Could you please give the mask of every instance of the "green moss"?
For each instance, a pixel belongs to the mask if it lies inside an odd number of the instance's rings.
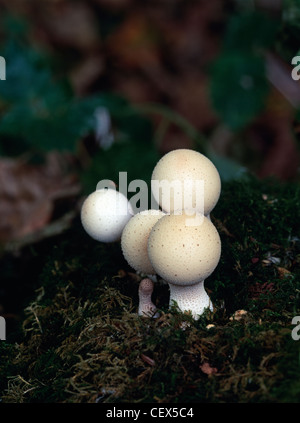
[[[33,284],[35,291],[23,304],[24,314],[16,335],[10,335],[14,341],[0,342],[0,387],[3,402],[168,402],[176,403],[215,402],[298,402],[300,389],[299,342],[291,338],[292,318],[300,313],[300,247],[299,234],[300,195],[299,185],[249,179],[224,184],[221,197],[212,217],[222,239],[222,258],[216,270],[206,282],[206,287],[215,305],[214,313],[207,312],[196,322],[189,315],[180,313],[176,307],[168,308],[168,286],[158,281],[153,299],[161,311],[159,319],[147,319],[137,316],[138,299],[137,294],[139,279],[123,258],[119,244],[108,245],[95,242],[84,233],[79,220],[65,233],[44,247],[38,274]],[[241,308],[248,312],[241,320],[232,319],[232,314]],[[208,324],[215,325],[207,330]]]

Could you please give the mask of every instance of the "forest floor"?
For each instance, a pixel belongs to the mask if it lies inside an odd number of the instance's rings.
[[[212,215],[212,219],[219,231],[222,242],[222,255],[218,267],[204,284],[214,304],[214,311],[205,313],[197,322],[176,308],[168,308],[168,286],[159,280],[155,286],[153,298],[160,312],[159,318],[145,318],[137,315],[139,278],[124,260],[119,243],[103,244],[90,239],[82,228],[79,216],[75,217],[71,227],[60,235],[24,248],[21,257],[6,253],[1,264],[8,284],[7,289],[12,291],[19,308],[17,315],[7,316],[7,342],[0,342],[0,386],[2,402],[124,403],[150,402],[165,403],[228,402],[299,402],[300,392],[299,332],[293,318],[300,315],[300,189],[298,184],[248,179],[223,184],[221,197]]]

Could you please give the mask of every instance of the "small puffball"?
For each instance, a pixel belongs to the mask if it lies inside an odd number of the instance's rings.
[[[153,281],[149,278],[145,278],[140,282],[139,289],[139,295],[142,297],[149,297],[149,295],[152,295],[154,285]]]
[[[145,278],[140,282],[139,289],[139,307],[138,314],[141,316],[147,316],[158,317],[158,314],[154,312],[156,312],[156,307],[153,303],[151,298],[153,291],[154,285],[153,281],[149,278]]]
[[[121,246],[124,257],[132,268],[147,275],[154,275],[155,273],[152,265],[149,260],[147,246],[148,238],[152,228],[159,219],[166,214],[158,210],[152,210],[150,209],[136,214],[126,225],[123,231],[121,239]]]
[[[114,242],[120,240],[124,227],[132,217],[134,213],[128,199],[121,193],[111,188],[107,189],[99,189],[89,195],[85,200],[82,206],[81,213],[81,222],[86,232],[94,239],[101,242]]]

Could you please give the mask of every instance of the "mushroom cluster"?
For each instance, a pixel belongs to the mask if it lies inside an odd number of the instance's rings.
[[[220,259],[221,251],[220,237],[210,218],[210,214],[219,199],[221,188],[220,176],[214,164],[201,153],[188,149],[178,149],[165,154],[157,163],[152,173],[151,184],[152,194],[160,209],[150,209],[134,214],[126,197],[114,190],[97,190],[86,199],[83,205],[81,215],[83,227],[93,238],[103,242],[120,241],[123,254],[130,266],[142,276],[139,288],[139,315],[157,316],[156,308],[151,299],[156,278],[159,277],[169,284],[170,292],[169,307],[176,303],[182,312],[191,312],[194,319],[198,319],[205,309],[212,309],[211,301],[204,287],[204,280],[213,273]],[[118,203],[113,205],[113,198]]]
[[[139,291],[139,315],[157,316],[156,308],[151,299],[156,274],[148,255],[148,239],[153,227],[165,214],[165,213],[159,210],[152,210],[150,209],[136,214],[126,225],[123,231],[121,239],[121,246],[123,254],[125,258],[132,268],[142,275],[148,276],[140,282]]]
[[[178,149],[170,152],[163,156],[156,165],[152,174],[152,181],[167,181],[173,189],[153,192],[155,198],[166,215],[159,220],[152,228],[148,241],[148,251],[149,259],[157,274],[161,276],[170,286],[170,306],[175,302],[181,311],[190,311],[194,319],[198,319],[201,314],[207,309],[212,310],[212,305],[209,297],[204,288],[204,281],[215,269],[220,259],[221,251],[221,241],[218,233],[210,218],[210,214],[219,199],[221,188],[221,182],[219,174],[213,163],[206,157],[200,153],[189,149]],[[177,188],[179,195],[175,196]],[[177,182],[174,186],[173,182]]]

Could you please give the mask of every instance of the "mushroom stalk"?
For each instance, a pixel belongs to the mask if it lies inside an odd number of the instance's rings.
[[[138,294],[139,294],[139,301],[138,314],[141,316],[154,317],[158,317],[158,313],[156,313],[156,307],[153,303],[151,298],[153,291],[154,285],[153,281],[149,278],[145,278],[140,282]]]
[[[170,291],[170,295],[169,306],[173,305],[174,300],[182,312],[191,311],[192,315],[195,320],[199,319],[199,317],[204,311],[207,308],[212,311],[213,311],[212,303],[204,287],[204,281],[200,281],[200,282],[193,285],[175,285],[169,282]]]

